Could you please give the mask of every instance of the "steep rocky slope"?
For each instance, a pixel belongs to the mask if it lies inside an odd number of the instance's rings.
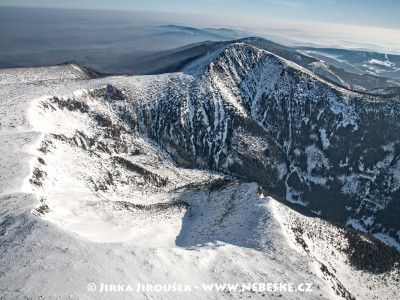
[[[128,106],[133,109],[139,130],[153,139],[171,154],[181,165],[217,170],[259,183],[272,195],[309,208],[322,217],[344,224],[349,223],[374,233],[384,233],[399,241],[399,182],[399,99],[395,97],[372,96],[349,91],[329,83],[307,70],[272,54],[244,44],[234,44],[221,51],[208,56],[188,67],[185,71],[186,77],[179,74],[170,76],[166,82],[159,83],[155,93],[154,82],[146,86],[146,91],[129,88],[127,92]]]
[[[182,73],[137,77],[121,76],[92,79],[83,68],[71,64],[48,68],[0,70],[2,103],[0,137],[2,144],[1,168],[0,263],[0,292],[8,298],[119,298],[123,297],[176,299],[243,298],[283,297],[287,299],[334,299],[338,297],[362,299],[396,298],[398,294],[399,254],[372,237],[328,222],[316,216],[361,225],[368,218],[381,215],[394,223],[387,210],[347,209],[370,203],[360,194],[345,193],[347,186],[340,179],[348,174],[344,170],[359,165],[351,159],[360,159],[354,151],[368,145],[368,149],[383,149],[383,159],[377,151],[378,171],[385,170],[394,190],[396,186],[397,133],[385,124],[397,118],[397,100],[366,96],[338,88],[296,65],[269,53],[244,44],[233,44],[193,63]],[[105,293],[91,292],[86,288],[89,283],[102,284],[190,284],[194,290],[183,294],[150,292]],[[312,292],[265,291],[240,289],[232,291],[226,289],[207,291],[201,288],[203,283],[265,283],[312,283]],[[381,140],[371,143],[365,133],[354,145],[348,136],[363,130],[382,132],[378,127],[373,127],[374,116],[380,116],[386,128]],[[388,199],[386,205],[396,205],[395,191],[384,195],[372,176],[368,177],[368,165],[353,171],[370,182],[369,189]],[[335,143],[353,146],[348,151],[338,152]],[[396,244],[376,226],[387,243]],[[340,203],[344,196],[347,202],[344,210]],[[393,115],[385,115],[391,104]],[[293,206],[301,215],[280,201]],[[334,190],[339,197],[329,196]],[[392,140],[394,146],[384,146]],[[366,186],[356,186],[359,191]]]

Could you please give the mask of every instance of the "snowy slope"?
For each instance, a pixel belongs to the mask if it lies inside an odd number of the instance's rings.
[[[271,194],[280,199],[304,206],[326,218],[342,224],[351,223],[388,241],[393,238],[397,247],[400,240],[400,224],[397,217],[400,210],[398,182],[398,161],[400,157],[399,138],[400,103],[398,97],[371,96],[354,92],[335,85],[294,63],[262,50],[240,43],[231,45],[204,57],[190,65],[182,72],[163,77],[147,77],[133,82],[131,86],[115,85],[120,89],[126,91],[130,106],[137,118],[139,131],[145,133],[168,151],[180,165],[212,169],[257,182]]]
[[[358,232],[354,231],[350,231],[346,228],[342,228],[319,219],[307,217],[288,209],[281,204],[275,201],[275,209],[276,214],[286,230],[286,234],[295,245],[305,253],[314,258],[316,262],[316,266],[320,271],[322,276],[331,286],[337,294],[345,298],[366,299],[381,299],[383,294],[388,298],[395,298],[398,296],[398,279],[400,275],[398,268],[392,268],[387,266],[375,263],[381,261],[383,256],[390,266],[391,249],[387,254],[383,248],[378,250],[381,251],[380,256],[377,261],[373,254],[380,246],[379,242],[370,236],[360,236]],[[363,263],[362,268],[359,264]],[[379,273],[376,269],[380,269]],[[392,289],[389,287],[397,287]]]
[[[1,122],[0,135],[2,148],[0,182],[1,199],[0,234],[0,295],[5,298],[88,299],[122,299],[132,297],[136,299],[201,299],[282,297],[286,299],[336,299],[337,286],[343,286],[348,299],[392,298],[398,295],[399,287],[396,261],[389,267],[375,271],[357,269],[348,259],[345,230],[318,219],[304,217],[272,198],[261,195],[257,183],[243,183],[216,171],[234,174],[251,166],[263,174],[246,177],[248,181],[261,181],[275,191],[284,186],[287,167],[285,153],[290,147],[282,147],[252,119],[257,113],[257,105],[249,106],[246,97],[241,97],[237,85],[256,65],[269,66],[257,81],[256,72],[250,78],[262,86],[255,91],[267,88],[270,81],[282,67],[279,59],[250,48],[243,52],[243,45],[234,45],[215,54],[184,73],[137,77],[112,77],[92,79],[83,72],[83,68],[70,65],[46,68],[1,70]],[[312,292],[258,291],[205,291],[201,284],[214,283],[270,283],[312,283]],[[108,293],[90,292],[86,287],[90,284],[131,284],[135,289],[137,284],[187,284],[193,288],[190,292],[141,292]],[[303,235],[321,226],[325,233],[321,236],[296,238],[292,223],[303,228]],[[240,67],[221,69],[219,60],[235,58],[241,55]],[[301,247],[301,238],[307,243],[308,251]],[[321,272],[321,262],[330,272]],[[344,243],[341,249],[334,248],[337,243]],[[188,169],[183,166],[204,168]],[[253,156],[257,162],[248,161]]]

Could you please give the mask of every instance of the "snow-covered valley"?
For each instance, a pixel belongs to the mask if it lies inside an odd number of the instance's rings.
[[[149,76],[126,76],[100,77],[75,64],[38,68],[0,70],[1,123],[0,190],[0,295],[5,298],[88,299],[218,299],[227,298],[340,299],[392,299],[398,297],[400,288],[398,254],[374,238],[322,220],[317,215],[305,216],[271,197],[287,190],[286,200],[302,203],[301,192],[295,190],[292,174],[297,174],[310,189],[335,181],[324,153],[333,143],[335,132],[359,127],[359,116],[353,109],[342,104],[334,92],[328,91],[337,128],[319,127],[318,146],[309,145],[304,150],[296,139],[298,127],[289,125],[287,139],[266,115],[277,107],[265,107],[263,103],[267,93],[282,77],[282,72],[301,71],[309,83],[299,83],[307,95],[307,89],[319,92],[318,85],[331,86],[310,72],[270,54],[242,45],[233,45],[199,60],[180,73]],[[222,284],[275,283],[312,284],[311,292],[271,290],[205,291],[203,284]],[[392,178],[391,189],[396,193],[398,165],[397,145],[382,150],[390,157],[372,170],[377,178],[384,171]],[[184,292],[160,291],[134,291],[139,284],[187,284],[191,289]],[[112,285],[132,285],[134,292],[99,292],[102,283]],[[381,255],[381,261],[360,265],[358,256]],[[385,199],[371,203],[365,214],[351,215],[358,222]],[[372,184],[351,191],[373,190],[375,181],[367,178]],[[305,155],[309,165],[301,166],[299,158]],[[365,175],[360,170],[357,175],[346,173],[343,178]],[[349,98],[359,96],[347,90],[343,92]],[[278,92],[283,99],[289,99],[283,90]],[[96,283],[96,292],[87,288]],[[233,64],[220,64],[227,59]],[[321,108],[325,118],[331,117]],[[300,119],[299,114],[288,120]],[[391,244],[398,245],[392,237]]]

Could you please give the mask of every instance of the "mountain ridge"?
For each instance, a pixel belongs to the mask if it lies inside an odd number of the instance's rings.
[[[390,121],[398,118],[399,99],[360,94],[343,88],[324,80],[305,69],[279,59],[274,55],[259,52],[242,44],[235,44],[224,49],[205,69],[193,84],[193,90],[206,90],[212,92],[189,97],[191,101],[195,101],[196,112],[201,112],[197,117],[199,129],[196,133],[207,140],[206,145],[198,140],[195,146],[197,153],[208,153],[224,147],[224,141],[218,139],[216,144],[208,132],[221,132],[222,127],[228,133],[228,143],[234,134],[229,132],[228,127],[237,129],[241,126],[253,126],[251,135],[256,133],[254,126],[261,126],[265,140],[278,144],[282,155],[286,154],[286,159],[296,161],[296,166],[286,184],[308,189],[312,186],[321,193],[321,188],[325,183],[330,182],[351,193],[344,186],[350,183],[352,174],[358,174],[347,171],[349,175],[336,174],[346,167],[339,167],[346,162],[345,149],[340,150],[337,145],[341,144],[351,153],[363,147],[347,138],[353,134],[362,140],[365,133],[360,133],[360,127],[365,127],[364,120],[367,115],[370,120],[377,119],[373,111],[377,109],[383,113],[381,119],[386,125],[388,144],[396,141],[396,121]],[[185,154],[181,157],[191,157],[193,147],[188,136],[180,138],[192,130],[190,125],[186,130],[169,122],[162,125],[145,116],[143,123],[153,124],[156,128],[151,136],[163,146],[173,152],[185,145]],[[165,120],[188,118],[184,114],[177,112],[172,108],[165,111],[162,107],[148,110],[148,115]],[[212,158],[208,165],[211,169],[215,168],[215,162],[221,165],[227,158],[224,153],[232,153],[232,149],[219,152],[218,158]],[[273,57],[275,61],[269,65],[275,70],[267,75],[263,73],[263,62],[259,63],[261,57],[267,61]],[[380,163],[375,159],[369,163],[371,169],[363,172],[377,172],[382,175],[379,170],[388,163]],[[186,99],[184,90],[179,96],[166,97],[165,105],[171,100],[177,108],[181,105],[179,99]],[[342,156],[334,156],[336,161],[332,167],[325,156],[325,151],[332,152],[331,148],[336,148],[335,152]],[[229,55],[224,57],[224,52],[227,48],[237,58],[234,53],[237,49],[244,61],[240,59],[231,61]],[[222,107],[231,112],[232,119],[225,118],[222,123],[218,118]],[[372,137],[368,137],[369,142],[364,147],[376,153],[386,153],[370,143]],[[292,132],[302,127],[303,133],[297,132],[296,145],[292,145]],[[303,162],[308,156],[309,164],[316,158],[318,165],[306,167]],[[274,179],[263,185],[268,190],[268,185],[278,184],[279,180],[275,174]],[[273,122],[265,121],[265,110],[276,110],[269,116]],[[366,185],[375,185],[373,177],[365,174],[368,178]],[[173,143],[169,137],[176,130],[177,143]],[[357,159],[349,169],[355,169],[359,172]],[[331,218],[338,214],[331,204]],[[297,194],[295,187],[287,187],[286,196],[291,190]],[[294,195],[293,201],[303,205],[302,201],[296,200],[300,195]],[[259,158],[260,165],[266,166],[265,158]],[[316,108],[307,112],[303,109],[307,106]],[[256,173],[274,174],[278,170]],[[398,146],[392,149],[395,159]],[[260,91],[259,83],[267,83]],[[248,121],[251,116],[258,124]],[[147,109],[143,107],[138,110],[138,114]],[[206,159],[199,166],[207,166]],[[359,154],[351,154],[361,158],[362,149]],[[327,119],[319,120],[323,113]],[[290,114],[296,115],[297,121],[292,118]],[[289,124],[296,121],[296,128]],[[278,164],[286,160],[278,158]],[[318,204],[313,210],[320,211]],[[308,144],[302,143],[302,139],[306,139]],[[280,194],[282,198],[282,188],[278,188]],[[243,47],[250,52],[243,53]],[[184,107],[194,104],[187,102]],[[304,156],[301,161],[296,156]],[[333,220],[343,222],[343,218]],[[310,126],[310,119],[315,123]],[[248,142],[246,147],[253,147]],[[366,132],[372,129],[361,129]],[[290,162],[286,169],[290,170]],[[262,184],[260,177],[257,182]],[[374,136],[378,141],[380,136]],[[197,161],[192,157],[191,162]],[[373,163],[380,165],[376,168]],[[283,103],[280,99],[287,99]],[[286,128],[279,130],[273,128]],[[246,174],[254,179],[251,174]]]
[[[380,93],[393,93],[390,88],[394,89],[394,93],[396,93],[396,87],[400,86],[400,83],[394,79],[391,79],[369,74],[353,73],[346,69],[346,71],[335,64],[329,64],[325,62],[293,48],[287,47],[261,38],[253,37],[222,42],[216,42],[198,43],[190,47],[190,45],[185,46],[183,52],[179,48],[175,50],[170,50],[156,55],[157,59],[142,57],[140,63],[132,67],[133,74],[155,74],[182,71],[186,65],[201,55],[205,55],[209,51],[214,52],[217,48],[237,42],[243,42],[261,49],[271,52],[302,66],[332,82],[340,85],[346,88],[361,92],[372,93],[376,94],[376,89],[381,89]],[[148,65],[155,65],[149,69]]]
[[[366,209],[351,195],[345,205],[353,204],[351,212],[340,206],[342,187],[340,178],[369,174],[370,192],[381,191],[382,182],[373,182],[367,161],[379,162],[388,156],[377,168],[386,169],[395,189],[398,145],[386,143],[398,137],[395,122],[390,128],[385,122],[398,118],[396,100],[350,92],[323,81],[293,64],[287,65],[284,60],[251,46],[236,43],[200,59],[185,72],[148,76],[114,76],[91,79],[79,68],[67,65],[46,68],[0,70],[3,100],[0,114],[2,121],[0,136],[2,143],[0,197],[5,213],[0,216],[1,262],[2,268],[0,288],[3,294],[12,298],[49,296],[64,297],[72,294],[79,298],[99,296],[86,290],[87,284],[114,282],[156,284],[172,282],[198,284],[205,282],[311,282],[314,290],[308,293],[210,292],[198,290],[183,295],[133,292],[128,296],[143,299],[150,296],[182,299],[189,298],[274,297],[317,299],[392,298],[398,295],[399,254],[367,234],[324,221],[332,218],[329,213],[340,215],[342,226],[352,217],[352,224],[377,224],[380,220],[365,219],[379,213]],[[390,245],[396,246],[395,240],[388,240],[397,226],[388,211],[397,212],[389,207],[383,212],[392,232],[378,230],[375,235]],[[350,172],[349,167],[359,167],[357,154],[366,144],[374,155],[364,161],[364,171]],[[47,272],[55,276],[42,276],[44,264]],[[368,139],[376,141],[375,152]],[[391,118],[389,108],[392,103],[394,112]],[[81,271],[85,263],[90,271]],[[325,198],[336,189],[337,194]],[[110,298],[121,296],[109,293]],[[366,204],[380,204],[377,200]]]

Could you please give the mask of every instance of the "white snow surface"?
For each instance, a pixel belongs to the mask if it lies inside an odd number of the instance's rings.
[[[272,198],[260,196],[254,183],[234,183],[215,189],[210,189],[205,185],[224,176],[204,171],[180,168],[167,154],[148,138],[131,131],[116,117],[112,100],[104,101],[95,96],[95,92],[110,84],[126,92],[127,98],[133,95],[152,106],[150,94],[163,93],[163,88],[172,80],[178,78],[184,83],[193,80],[192,75],[181,73],[139,77],[119,76],[89,80],[77,65],[64,65],[55,67],[0,70],[0,145],[2,154],[0,158],[0,298],[91,299],[176,299],[271,298],[283,296],[283,299],[338,299],[334,291],[338,281],[358,299],[395,299],[400,285],[387,276],[385,286],[380,275],[367,274],[351,269],[342,253],[328,243],[332,235],[341,241],[334,227],[319,219],[303,217]],[[87,290],[88,283],[130,285],[135,289],[137,284],[188,284],[193,287],[208,283],[312,283],[312,293],[242,291],[232,292],[210,291],[194,288],[189,292],[145,292],[107,293],[91,292]],[[125,128],[116,140],[109,137],[101,126],[95,124],[87,112],[59,108],[50,98],[55,97],[87,104],[90,112],[108,116],[114,125]],[[306,252],[298,246],[291,232],[294,219],[327,229],[323,238],[305,240],[312,251]],[[162,187],[147,181],[136,172],[132,172],[115,162],[118,157],[169,181]],[[308,153],[317,159],[314,167],[326,166],[329,162],[313,148]],[[335,280],[321,273],[320,266],[322,262],[336,275]],[[110,153],[98,150],[103,144],[110,145]],[[136,150],[140,151],[138,155],[129,155]],[[35,177],[40,184],[31,184]],[[190,105],[187,113],[193,114]],[[222,94],[233,92],[221,90]],[[240,103],[231,103],[240,108]]]

